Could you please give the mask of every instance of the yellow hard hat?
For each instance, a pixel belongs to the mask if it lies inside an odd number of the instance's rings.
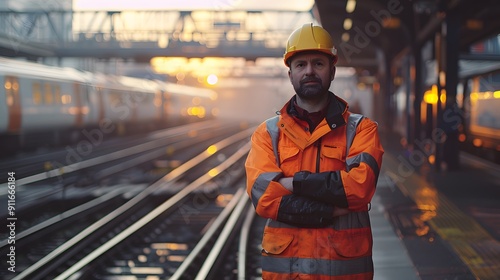
[[[334,65],[338,59],[337,55],[337,51],[334,46],[333,41],[331,37],[327,31],[323,28],[319,26],[315,26],[314,27],[312,23],[308,23],[292,32],[288,39],[284,56],[284,61],[287,66],[289,66],[288,62],[287,62],[290,57],[299,52],[306,51],[314,50],[323,52],[329,55],[333,58]]]

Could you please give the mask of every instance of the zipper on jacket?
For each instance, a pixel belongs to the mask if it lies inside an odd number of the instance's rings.
[[[321,139],[320,137],[316,143],[317,149],[316,167],[316,173],[319,173],[320,171],[320,167],[321,151]]]

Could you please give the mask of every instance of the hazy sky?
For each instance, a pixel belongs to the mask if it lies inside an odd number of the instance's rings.
[[[315,0],[227,0],[123,0],[119,1],[115,0],[73,0],[73,8],[76,10],[98,10],[103,9],[126,10],[130,9],[139,10],[162,9],[187,10],[204,9],[216,9],[229,10],[233,9],[252,10],[266,9],[279,10],[309,10],[312,6]]]

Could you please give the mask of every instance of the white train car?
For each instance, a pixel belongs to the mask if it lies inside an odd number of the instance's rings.
[[[91,83],[91,91],[96,93],[99,109],[99,123],[110,123],[118,127],[117,133],[122,134],[129,130],[135,130],[140,128],[141,130],[150,129],[154,126],[161,124],[163,116],[162,111],[161,89],[159,83],[154,81],[129,77],[95,74]]]
[[[3,82],[0,92],[0,134],[21,135],[27,132],[42,132],[50,128],[63,129],[73,127],[82,127],[95,121],[94,105],[89,98],[89,83],[91,78],[90,74],[67,68],[59,68],[26,62],[0,58],[0,77]]]
[[[497,68],[495,71],[470,77],[468,84],[468,89],[469,95],[465,100],[465,124],[464,133],[460,135],[459,139],[467,145],[474,148],[476,152],[485,157],[492,159],[500,164],[500,69]]]
[[[160,86],[163,93],[164,101],[164,116],[169,122],[176,123],[186,120],[193,121],[209,118],[215,118],[218,114],[218,110],[216,106],[216,101],[218,97],[217,93],[213,90],[206,88],[195,88],[188,86],[170,83],[166,83],[160,82]]]
[[[105,127],[112,127],[113,133],[123,134],[129,132],[147,131],[180,123],[214,117],[216,113],[215,101],[217,97],[216,92],[210,89],[179,85],[153,80],[90,73],[68,68],[62,68],[15,60],[0,57],[0,80],[3,84],[0,88],[0,141],[4,146],[9,145],[11,151],[19,147],[31,147],[50,143],[63,144],[78,140],[86,129]]]

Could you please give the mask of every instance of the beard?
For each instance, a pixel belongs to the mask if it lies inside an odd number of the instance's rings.
[[[309,78],[301,81],[300,81],[299,85],[294,85],[294,89],[297,94],[301,99],[306,100],[319,100],[323,98],[328,92],[323,86],[322,82],[320,79],[314,78]],[[306,84],[306,83],[312,81],[314,81],[318,83],[310,84]]]

